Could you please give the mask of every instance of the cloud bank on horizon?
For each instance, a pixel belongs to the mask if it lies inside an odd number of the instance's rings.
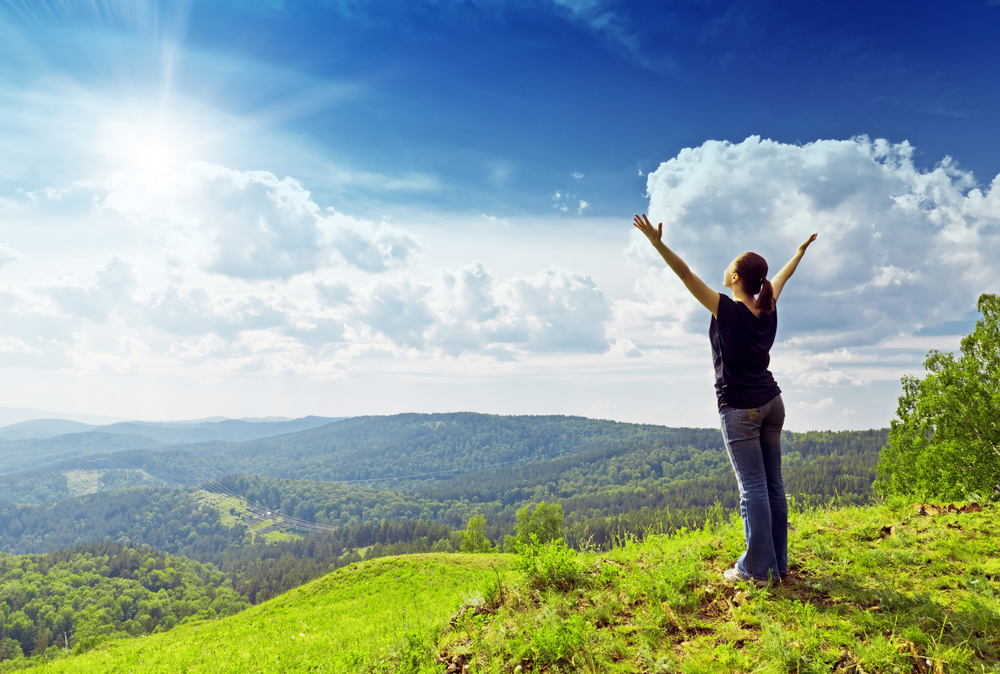
[[[24,191],[0,206],[13,232],[31,232],[31,223],[54,216],[66,248],[93,249],[88,236],[101,231],[103,260],[88,270],[8,280],[3,291],[1,361],[8,368],[96,374],[194,376],[291,375],[313,379],[333,379],[385,368],[521,373],[540,368],[634,368],[636,363],[692,374],[710,367],[704,335],[708,319],[639,234],[620,222],[620,254],[607,262],[621,278],[635,277],[633,292],[617,295],[599,286],[589,268],[544,268],[530,275],[497,276],[472,254],[450,268],[427,265],[421,234],[405,225],[359,220],[320,203],[294,178],[194,162],[172,171],[115,172],[102,183],[80,180]],[[772,367],[785,388],[862,387],[912,369],[923,346],[921,331],[968,324],[978,292],[990,286],[1000,245],[1000,178],[985,186],[947,159],[928,172],[914,167],[912,146],[861,137],[792,145],[751,137],[739,143],[712,141],[684,150],[648,174],[649,214],[664,223],[664,237],[710,285],[742,249],[754,249],[767,257],[774,273],[813,230],[821,233],[780,301],[781,328]],[[0,245],[9,268],[28,267],[43,250],[22,253],[16,235]],[[531,236],[522,231],[516,246],[529,244]]]
[[[959,162],[907,130],[929,123],[908,121],[893,101],[879,114],[858,114],[849,133],[794,126],[804,117],[717,112],[709,82],[746,98],[738,50],[773,70],[793,61],[760,56],[767,31],[831,31],[791,13],[752,32],[754,6],[706,18],[691,9],[653,18],[616,1],[564,0],[542,3],[475,0],[443,7],[406,3],[391,26],[367,4],[236,7],[172,12],[155,2],[109,3],[105,14],[0,10],[0,49],[22,66],[0,72],[0,371],[11,385],[0,404],[145,418],[378,413],[464,409],[502,413],[565,413],[682,425],[716,425],[706,315],[630,224],[631,212],[645,210],[664,225],[664,239],[714,288],[731,259],[748,248],[765,255],[774,274],[811,231],[821,234],[781,297],[779,334],[772,361],[795,430],[883,426],[893,414],[900,375],[916,372],[929,348],[953,349],[974,323],[977,294],[998,291],[994,265],[1000,251],[1000,177],[975,175],[969,166],[995,166],[976,154]],[[934,101],[934,120],[967,110],[983,102],[958,96]],[[891,77],[875,69],[861,85],[828,68],[827,82],[851,92]],[[924,105],[927,81],[914,75],[892,100]],[[248,41],[218,28],[231,24],[278,46],[244,54]],[[699,38],[672,51],[659,46],[676,23]],[[388,54],[357,51],[372,36],[400,47]],[[859,42],[836,33],[856,62],[869,62],[875,52],[853,53]],[[658,103],[623,110],[620,102],[639,93]],[[757,104],[774,106],[787,94],[761,90]],[[422,47],[428,35],[443,39],[440,56]],[[885,118],[912,126],[885,134]],[[338,38],[319,41],[319,27]]]

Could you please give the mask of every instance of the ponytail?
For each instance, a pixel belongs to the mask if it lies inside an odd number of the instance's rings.
[[[766,314],[775,310],[775,303],[772,284],[766,278],[768,266],[763,257],[753,252],[747,252],[736,259],[735,270],[740,278],[740,282],[744,291],[753,296],[757,296],[754,308]],[[753,282],[748,279],[755,279]]]
[[[775,302],[773,295],[773,288],[771,282],[765,278],[762,280],[761,289],[755,304],[755,308],[759,311],[766,313],[773,311]]]

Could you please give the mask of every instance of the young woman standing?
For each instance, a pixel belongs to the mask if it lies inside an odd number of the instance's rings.
[[[716,377],[716,389],[724,443],[737,480],[740,496],[740,508],[747,549],[724,575],[729,582],[777,580],[787,572],[787,504],[782,480],[780,435],[784,419],[784,408],[779,389],[769,369],[769,351],[774,341],[777,324],[776,301],[809,245],[817,238],[815,233],[801,244],[791,259],[771,281],[766,280],[768,266],[761,256],[751,252],[743,253],[732,262],[724,273],[723,285],[731,290],[733,299],[712,290],[672,251],[662,242],[662,222],[654,228],[645,214],[634,217],[634,226],[644,234],[692,294],[713,315],[709,331]]]

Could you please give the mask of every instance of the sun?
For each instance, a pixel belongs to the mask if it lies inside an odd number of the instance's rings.
[[[139,139],[132,152],[136,165],[147,172],[158,173],[166,171],[176,165],[178,159],[176,150],[162,138]]]
[[[98,145],[102,154],[109,160],[114,170],[150,174],[163,174],[182,168],[183,164],[192,159],[189,154],[191,136],[178,124],[165,120],[161,114],[138,114],[134,112],[128,116],[106,118],[101,124],[98,133]]]

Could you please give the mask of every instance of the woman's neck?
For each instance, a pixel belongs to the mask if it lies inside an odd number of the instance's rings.
[[[741,303],[745,306],[757,317],[759,317],[761,313],[756,307],[756,303],[755,298],[733,288],[733,296],[734,300]]]

